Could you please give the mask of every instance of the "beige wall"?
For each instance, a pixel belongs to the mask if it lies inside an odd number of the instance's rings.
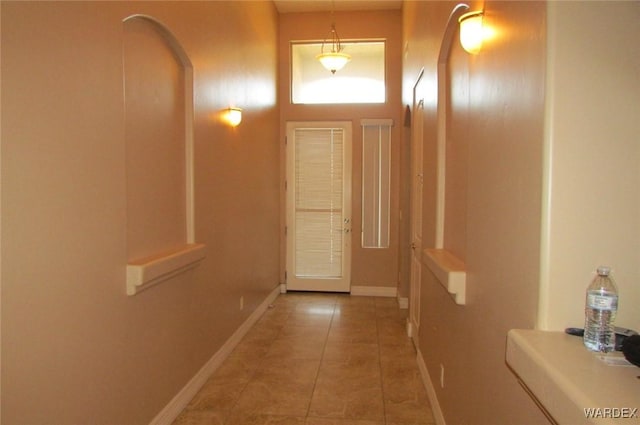
[[[612,265],[621,295],[618,325],[639,329],[638,300],[640,220],[638,191],[640,156],[638,145],[639,56],[628,47],[639,35],[638,19],[640,6],[633,2],[485,2],[472,8],[485,8],[485,21],[496,33],[477,56],[467,56],[455,44],[450,63],[451,108],[447,117],[454,130],[450,143],[465,155],[453,171],[459,182],[466,180],[466,194],[454,202],[467,207],[465,217],[449,211],[446,217],[467,232],[463,237],[454,233],[447,248],[467,261],[467,306],[455,306],[429,270],[424,268],[420,346],[447,423],[507,424],[546,423],[504,362],[505,333],[512,328],[537,328],[561,331],[567,326],[583,326],[584,292],[598,264]],[[420,67],[424,66],[432,88],[436,88],[435,61],[446,20],[455,2],[406,2],[403,14],[405,59],[403,74],[403,100],[410,103],[412,86]],[[435,180],[435,96],[426,93],[425,130],[427,181]],[[434,234],[435,186],[425,187],[425,240]],[[439,385],[441,364],[445,370],[445,387]],[[465,169],[457,168],[466,161]]]
[[[353,122],[353,153],[352,220],[354,232],[352,242],[352,285],[387,287],[395,288],[398,282],[399,225],[400,184],[399,175],[402,112],[400,97],[401,59],[401,14],[399,10],[367,12],[335,12],[335,25],[342,40],[361,40],[371,38],[386,40],[387,92],[387,103],[379,105],[294,105],[289,102],[289,47],[290,41],[311,40],[322,40],[328,33],[332,20],[330,13],[290,13],[280,15],[279,69],[280,75],[279,93],[281,105],[281,140],[285,135],[286,121],[323,121],[346,120]],[[391,235],[389,249],[363,249],[360,242],[361,214],[361,146],[362,134],[360,124],[361,118],[391,118],[395,121],[392,133]],[[282,268],[281,278],[284,282],[284,250],[286,246],[282,231]],[[284,182],[285,151],[283,142],[281,149],[282,178]],[[284,227],[284,211],[282,211],[282,226]],[[280,198],[284,206],[284,192]]]
[[[619,312],[616,323],[621,326],[640,330],[640,260],[640,144],[638,138],[640,131],[640,52],[635,41],[640,40],[640,2],[607,1],[603,2],[550,2],[548,6],[549,46],[547,84],[548,93],[546,166],[547,170],[544,238],[542,247],[543,265],[541,280],[541,299],[538,326],[543,329],[560,330],[570,326],[582,327],[584,322],[584,292],[598,265],[610,265],[620,293]]]
[[[229,337],[283,277],[282,232],[283,127],[286,120],[354,120],[354,218],[359,226],[359,118],[394,118],[394,234],[389,252],[368,252],[353,245],[353,285],[394,286],[398,275],[400,140],[408,140],[402,126],[402,105],[411,104],[411,89],[421,67],[425,67],[425,106],[426,180],[424,221],[426,241],[433,239],[435,190],[435,62],[448,15],[456,2],[407,1],[402,16],[402,45],[399,12],[337,13],[335,22],[343,38],[386,37],[389,44],[389,103],[381,107],[314,107],[288,104],[288,42],[292,39],[317,39],[327,34],[330,14],[294,14],[278,17],[271,2],[1,3],[2,61],[1,181],[2,211],[1,271],[2,297],[2,422],[7,423],[148,423]],[[638,56],[625,49],[638,35],[636,2],[484,2],[487,22],[499,31],[478,56],[468,56],[455,44],[452,59],[452,76],[457,92],[450,118],[465,146],[467,165],[458,175],[467,177],[466,217],[450,216],[466,227],[466,236],[452,235],[449,248],[467,260],[468,274],[467,306],[456,306],[438,281],[424,268],[420,348],[434,383],[447,423],[545,423],[544,418],[504,364],[505,333],[512,328],[581,326],[583,293],[593,268],[602,262],[612,264],[622,294],[619,324],[639,329],[638,304],[639,177],[638,122]],[[122,50],[123,19],[138,12],[161,20],[181,43],[193,63],[195,75],[195,121],[196,241],[207,244],[207,258],[197,269],[129,298],[125,295],[124,272],[127,259],[126,228],[127,217]],[[245,109],[243,124],[233,131],[219,122],[219,110],[235,105]],[[445,368],[445,388],[439,388],[440,364]],[[244,295],[245,309],[239,312],[239,297]],[[283,100],[279,116],[276,97]]]
[[[520,387],[504,361],[507,330],[514,328],[531,328],[535,326],[539,280],[543,136],[544,122],[545,6],[540,2],[501,2],[485,1],[485,23],[496,30],[496,37],[485,44],[479,55],[471,56],[463,52],[456,38],[450,56],[450,106],[448,114],[450,153],[460,160],[447,162],[447,173],[457,180],[446,189],[466,191],[466,195],[448,194],[446,198],[460,207],[447,211],[445,228],[453,224],[445,233],[445,247],[465,260],[467,269],[466,306],[457,305],[428,268],[423,267],[419,347],[433,381],[445,421],[450,424],[538,424],[547,422],[534,403]],[[424,232],[425,248],[432,248],[435,239],[437,59],[448,17],[457,2],[411,2],[404,3],[404,37],[403,102],[411,105],[411,90],[421,68],[425,67],[425,110],[423,118],[425,151]],[[444,370],[444,389],[440,385],[441,366]]]
[[[2,2],[2,423],[32,423],[142,424],[150,421],[202,367],[278,283],[279,173],[277,90],[277,14],[271,2]],[[125,293],[126,237],[127,218],[122,46],[124,18],[135,13],[148,14],[165,24],[178,40],[193,63],[195,78],[195,241],[207,244],[205,261],[197,268],[129,298]],[[218,111],[234,105],[244,109],[243,124],[234,130],[219,122]],[[244,296],[244,311],[239,310],[239,296]]]

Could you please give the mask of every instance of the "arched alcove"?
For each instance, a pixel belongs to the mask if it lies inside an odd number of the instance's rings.
[[[457,304],[465,304],[466,280],[466,264],[446,247],[445,236],[451,237],[452,232],[464,231],[461,227],[454,228],[445,219],[449,215],[447,209],[447,200],[458,199],[450,192],[455,185],[447,184],[447,179],[452,177],[451,170],[447,171],[447,151],[451,151],[451,146],[448,146],[450,133],[451,89],[450,67],[451,49],[458,32],[458,18],[470,8],[465,4],[457,4],[451,12],[442,40],[438,60],[437,78],[438,82],[437,131],[437,162],[436,223],[435,248],[425,249],[425,263],[452,296]],[[456,239],[465,238],[466,235],[455,234]],[[462,197],[466,197],[466,184],[463,189]],[[465,216],[466,212],[457,211],[457,214]],[[467,164],[457,164],[463,169]]]
[[[202,258],[203,246],[195,244],[193,216],[193,72],[191,62],[178,41],[162,23],[147,15],[133,15],[123,21],[123,41],[127,207],[127,293],[132,295],[153,284],[158,283],[195,264]]]

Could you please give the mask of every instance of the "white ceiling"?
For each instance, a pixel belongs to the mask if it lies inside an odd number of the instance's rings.
[[[274,0],[277,10],[281,13],[330,11],[377,10],[397,9],[401,9],[402,4],[402,0]]]

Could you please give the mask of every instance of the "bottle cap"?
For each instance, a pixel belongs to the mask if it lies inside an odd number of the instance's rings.
[[[598,276],[599,275],[604,276],[608,276],[610,273],[610,267],[606,266],[599,266],[597,269]]]

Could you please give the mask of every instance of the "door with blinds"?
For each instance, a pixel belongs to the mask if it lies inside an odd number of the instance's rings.
[[[289,122],[287,126],[287,166],[286,197],[287,201],[286,226],[287,241],[286,284],[287,290],[350,292],[351,208],[351,122]]]

